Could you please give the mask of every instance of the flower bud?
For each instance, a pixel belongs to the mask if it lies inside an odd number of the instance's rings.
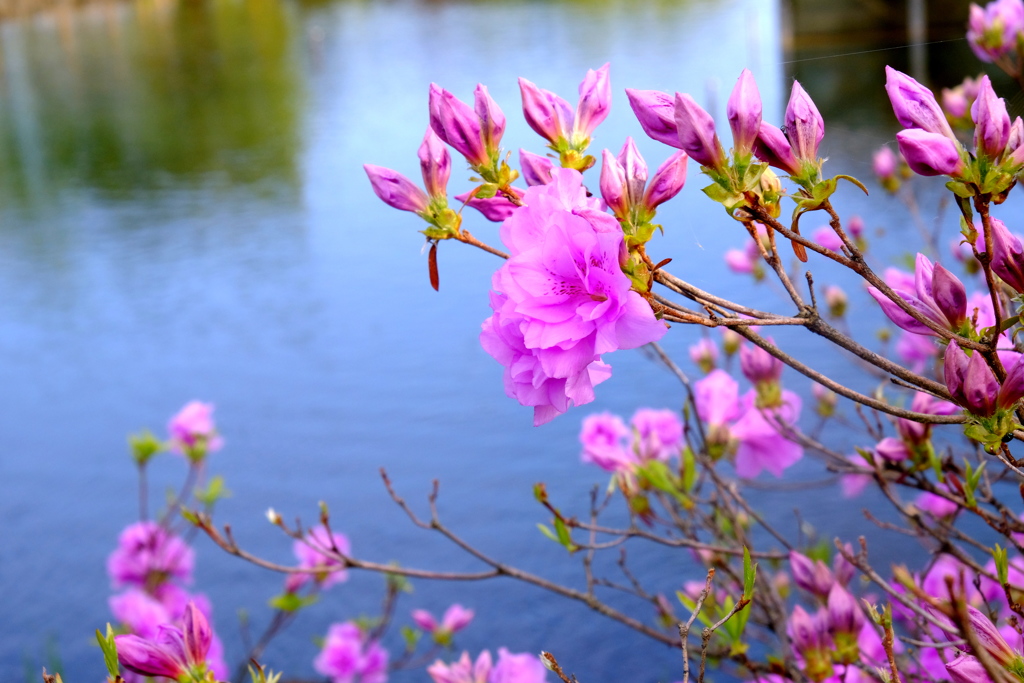
[[[841,318],[845,313],[848,301],[845,292],[839,287],[835,285],[830,285],[825,288],[824,293],[825,299],[830,315],[836,318]]]
[[[875,453],[879,456],[892,462],[897,462],[909,458],[912,454],[902,440],[891,437],[885,437],[875,446]]]
[[[965,166],[961,157],[959,144],[954,139],[920,129],[909,129],[897,133],[897,140],[900,151],[913,171],[922,176],[947,175],[955,177],[963,172]]]
[[[749,69],[743,69],[727,103],[727,116],[733,135],[733,144],[735,155],[746,155],[751,153],[762,121],[762,103],[756,83]]]
[[[993,415],[997,406],[996,401],[1000,388],[999,384],[988,365],[980,353],[976,351],[969,359],[956,343],[949,343],[944,359],[944,375],[947,387],[955,401],[974,415],[985,417]]]
[[[1008,368],[1007,375],[1000,388],[997,398],[997,404],[1000,409],[1007,409],[1013,407],[1024,395],[1024,356],[1020,356],[1012,367]]]
[[[967,297],[963,283],[939,263],[934,263],[932,286],[932,293],[937,306],[953,329],[959,328],[966,320]]]
[[[834,415],[837,404],[837,396],[835,392],[827,388],[823,385],[815,383],[811,388],[811,392],[817,403],[815,410],[821,417],[828,417]]]
[[[472,197],[469,191],[455,197],[455,199],[478,211],[488,220],[494,222],[502,222],[510,216],[519,207],[506,197],[500,194],[493,197],[485,198]],[[509,190],[519,197],[523,196],[521,191],[511,186]]]
[[[642,200],[643,205],[648,211],[653,212],[657,206],[673,198],[681,191],[686,181],[688,156],[682,151],[673,154],[658,168],[647,187]]]
[[[766,122],[762,122],[754,146],[754,154],[760,160],[791,175],[798,175],[801,171],[801,163],[796,157],[785,134],[778,128]]]
[[[674,98],[666,93],[650,90],[625,89],[632,109],[645,133],[653,139],[678,149],[682,149],[675,117],[675,107]]]
[[[1019,239],[1008,230],[1002,221],[992,218],[992,260],[991,265],[994,272],[1005,282],[1018,292],[1024,293],[1024,246]]]
[[[785,114],[785,133],[797,158],[809,162],[816,162],[819,147],[824,135],[824,122],[817,108],[814,103],[798,81],[794,81],[789,102]]]
[[[520,148],[520,169],[524,180],[528,186],[546,185],[552,180],[552,169],[554,165],[550,158],[543,156],[531,153]]]
[[[554,145],[560,140],[567,140],[573,119],[573,112],[568,102],[552,92],[540,88],[525,78],[519,78],[519,82],[522,99],[524,116],[527,122],[534,131]]]
[[[675,121],[679,139],[679,146],[692,158],[703,166],[720,170],[725,164],[724,152],[715,130],[715,125],[711,116],[696,103],[690,95],[677,93],[675,99]]]
[[[1005,151],[1005,163],[1012,168],[1024,164],[1024,122],[1018,115],[1011,125]]]
[[[978,640],[979,645],[999,664],[1005,667],[1018,657],[1010,647],[990,619],[978,609],[968,605],[967,610],[969,624]]]
[[[573,141],[580,144],[585,140],[590,138],[595,128],[608,117],[611,106],[611,88],[609,76],[610,63],[606,64],[597,70],[588,70],[579,87],[579,99],[576,111],[573,130]]]
[[[841,553],[837,552],[834,556],[832,562],[834,575],[838,582],[845,587],[851,582],[855,575],[856,569]],[[843,545],[843,550],[853,557],[853,547],[849,542]]]
[[[432,128],[428,127],[421,145],[418,151],[423,179],[428,194],[433,198],[446,197],[447,192],[446,187],[450,176],[451,166],[450,156],[444,144]]]
[[[901,125],[908,129],[916,129],[943,136],[955,141],[955,137],[942,110],[931,91],[909,76],[888,66],[886,66],[886,89],[896,117]]]
[[[895,178],[898,167],[898,160],[896,154],[887,146],[882,146],[873,154],[873,168],[874,172],[880,181],[885,181],[892,178]]]
[[[1024,29],[1024,4],[1019,0],[996,0],[987,4],[984,9],[972,3],[969,12],[967,39],[971,48],[979,59],[985,62],[993,62],[1016,50],[1019,33]]]
[[[821,561],[813,560],[802,554],[791,550],[789,557],[792,576],[795,583],[801,588],[821,598],[826,598],[835,582],[834,576],[827,566]]]
[[[627,137],[625,142],[617,158],[625,173],[625,183],[624,187],[628,205],[633,206],[638,205],[642,200],[648,176],[648,168],[644,160],[631,137]]]
[[[479,119],[482,139],[489,156],[497,153],[506,125],[506,119],[503,113],[489,94],[487,88],[482,84],[478,84],[474,92],[475,112]]]
[[[479,110],[482,104],[480,90],[483,86],[478,87],[477,96],[478,113],[449,92],[432,83],[430,87],[429,101],[430,125],[441,140],[455,149],[473,166],[487,166],[490,162],[487,145],[485,145]],[[489,134],[493,134],[496,121],[490,120],[486,123],[491,129]],[[490,118],[494,113],[485,112]],[[486,100],[486,88],[482,95]]]
[[[740,350],[740,361],[741,371],[748,380],[755,384],[766,382],[776,382],[780,379],[784,367],[782,362],[760,347],[752,344],[742,346]]]
[[[990,677],[984,667],[978,659],[970,655],[962,654],[944,665],[952,683],[991,683]]]
[[[605,149],[602,153],[602,168],[600,176],[599,185],[602,197],[607,205],[618,218],[625,219],[628,215],[630,206],[627,194],[627,179],[625,170],[619,160],[615,158],[609,150]]]
[[[364,169],[368,176],[375,194],[388,205],[396,209],[418,213],[426,211],[428,207],[429,201],[425,193],[407,178],[401,174],[393,170],[365,163]]]
[[[742,343],[744,339],[737,333],[733,330],[727,327],[722,327],[723,347],[723,351],[727,357],[732,357],[736,352],[740,350]]]
[[[858,644],[858,636],[866,621],[863,613],[854,596],[837,582],[830,591],[827,599],[828,631],[834,642],[839,662],[846,664],[850,664],[860,660],[860,650]]]
[[[984,75],[980,78],[978,96],[971,108],[972,119],[975,123],[975,146],[978,153],[983,153],[991,159],[996,159],[1002,154],[1007,145],[1010,134],[1011,123],[1004,100],[995,94],[988,76]]]
[[[706,374],[715,369],[718,358],[718,349],[716,344],[707,338],[703,338],[689,348],[689,354],[693,362]]]

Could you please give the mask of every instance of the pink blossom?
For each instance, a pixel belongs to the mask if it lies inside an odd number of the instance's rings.
[[[941,496],[928,492],[923,492],[918,497],[915,503],[918,508],[936,517],[945,517],[954,515],[958,509],[957,504]],[[939,484],[935,487],[948,492],[948,488],[944,484]]]
[[[388,652],[376,641],[369,641],[359,627],[353,622],[331,624],[321,652],[314,661],[314,667],[317,672],[326,676],[334,683],[384,683],[387,679]]]
[[[453,604],[445,612],[439,624],[431,613],[426,610],[419,609],[412,611],[412,618],[419,628],[429,633],[442,632],[450,635],[462,630],[470,624],[474,616],[474,611],[466,608],[459,604]]]
[[[143,638],[137,635],[115,635],[118,658],[122,666],[136,673],[147,676],[160,676],[176,679],[186,672],[204,670],[207,665],[207,657],[213,637],[213,632],[206,618],[194,604],[190,604],[186,610],[181,627],[161,625],[152,639]]]
[[[813,240],[822,246],[833,251],[841,252],[843,245],[842,241],[833,229],[829,226],[823,226],[815,230],[812,236]]]
[[[323,526],[318,526],[309,530],[304,540],[296,540],[292,546],[300,568],[311,570],[308,574],[304,573],[290,574],[286,582],[286,590],[293,592],[312,579],[322,590],[348,579],[347,573],[342,562],[334,557],[329,556],[324,553],[333,553],[335,548],[342,555],[347,556],[351,553],[350,543],[346,536],[338,532],[330,532]]]
[[[635,436],[634,449],[641,460],[657,459],[664,461],[679,453],[682,446],[683,434],[682,424],[677,414],[671,410],[657,410],[649,408],[641,408],[632,416],[631,423]]]
[[[637,461],[627,446],[626,441],[631,433],[621,418],[610,413],[591,414],[585,418],[579,438],[583,447],[581,458],[582,462],[592,463],[609,472],[629,471]]]
[[[859,496],[872,480],[870,470],[865,467],[864,459],[858,454],[846,456],[850,463],[858,467],[858,472],[843,474],[840,478],[840,487],[844,498],[850,499]]]
[[[947,554],[941,554],[920,581],[921,588],[929,595],[945,598],[949,596],[946,584],[946,577],[953,577],[956,586],[960,586],[960,576],[963,572],[965,586],[967,593],[966,598],[968,603],[972,605],[980,605],[984,600],[983,596],[974,586],[975,572],[952,556]]]
[[[915,372],[920,372],[938,356],[939,349],[933,338],[906,331],[902,331],[895,345],[896,355]]]
[[[133,633],[145,639],[155,639],[159,626],[172,623],[172,618],[163,604],[150,595],[138,588],[133,587],[120,594],[110,597],[108,603],[111,611],[118,622],[124,625]]]
[[[210,452],[214,452],[221,449],[223,445],[223,440],[217,432],[212,416],[214,404],[197,401],[190,401],[178,413],[171,418],[168,424],[168,428],[172,450],[180,453],[201,455]]]
[[[701,370],[707,373],[714,369],[718,360],[719,354],[717,345],[711,340],[707,338],[703,338],[689,347],[689,353],[691,360],[701,368]]]
[[[498,195],[484,199],[470,196],[472,192],[468,191],[454,197],[457,201],[462,202],[467,206],[478,211],[488,220],[494,222],[502,222],[510,216],[519,207],[504,195]],[[509,187],[510,191],[518,197],[522,197],[523,192],[517,188]]]
[[[753,273],[757,259],[751,256],[749,250],[731,249],[726,251],[725,256],[726,266],[735,273],[744,274],[749,274]]]
[[[194,563],[194,552],[185,542],[153,521],[142,521],[128,526],[119,535],[118,546],[108,558],[107,569],[115,587],[134,585],[141,587],[150,587],[171,577],[186,582],[191,582]]]
[[[493,667],[492,656],[485,649],[477,658],[475,662],[471,660],[468,652],[464,652],[458,661],[446,664],[439,659],[427,668],[428,673],[436,683],[487,683]]]
[[[743,400],[743,414],[732,429],[732,433],[739,441],[736,457],[736,471],[738,476],[745,478],[755,478],[763,469],[780,478],[784,470],[802,459],[803,447],[786,437],[787,428],[793,428],[800,414],[802,402],[798,394],[783,389],[780,406],[773,408],[759,408],[755,405],[756,395],[754,391],[747,392]]]
[[[698,417],[710,426],[723,426],[737,419],[740,415],[739,390],[737,382],[724,370],[717,369],[709,373],[707,377],[695,383],[695,395]]]
[[[546,683],[546,669],[537,656],[529,653],[521,653],[515,654],[511,653],[505,648],[498,648],[498,660],[488,678],[488,683]]]
[[[568,169],[552,169],[552,183],[530,187],[524,194],[524,205],[502,224],[501,236],[512,257],[493,275],[491,304],[495,314],[484,323],[480,341],[487,352],[506,367],[506,392],[524,405],[535,406],[535,424],[542,424],[571,406],[593,401],[593,386],[609,375],[607,366],[599,365],[600,355],[622,348],[635,348],[658,339],[667,331],[665,325],[656,319],[647,302],[631,288],[630,279],[621,271],[620,260],[625,254],[624,237],[616,219],[598,210],[597,200],[587,199],[580,172]]]

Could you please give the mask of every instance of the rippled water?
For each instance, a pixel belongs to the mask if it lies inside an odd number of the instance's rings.
[[[721,118],[727,93],[744,65],[755,70],[770,120],[778,121],[794,74],[805,83],[830,123],[825,151],[840,170],[869,177],[868,153],[895,133],[880,87],[884,62],[906,63],[903,51],[786,63],[776,2],[741,0],[673,2],[332,2],[139,0],[0,26],[0,523],[0,578],[6,604],[0,626],[0,680],[17,680],[55,644],[71,682],[101,679],[102,660],[89,635],[108,620],[105,560],[120,529],[136,515],[135,475],[126,453],[124,434],[148,426],[160,432],[167,417],[191,397],[213,401],[228,446],[210,462],[234,493],[217,514],[233,524],[241,544],[285,562],[290,548],[263,520],[267,506],[311,521],[322,498],[361,556],[431,568],[472,569],[477,565],[411,525],[387,498],[376,472],[386,466],[401,494],[421,511],[433,477],[442,480],[441,512],[448,523],[488,552],[576,586],[583,572],[535,531],[544,516],[532,499],[531,484],[543,479],[563,508],[583,512],[586,492],[603,477],[578,465],[576,437],[583,409],[533,430],[529,412],[503,396],[500,369],[476,344],[494,259],[458,245],[440,245],[441,292],[430,290],[416,217],[388,209],[373,196],[360,167],[365,161],[417,174],[415,151],[426,124],[426,85],[435,80],[465,99],[481,80],[509,114],[507,145],[542,151],[538,139],[518,117],[517,75],[570,96],[586,69],[612,62],[613,117],[600,128],[594,145],[616,148],[632,134],[651,165],[670,152],[642,136],[622,87],[689,91]],[[459,642],[467,649],[553,650],[583,681],[678,679],[678,656],[586,611],[507,580],[477,585],[418,585],[404,605],[441,609],[455,599],[477,608],[478,620]],[[774,305],[777,293],[726,275],[720,254],[744,236],[699,194],[700,180],[692,164],[690,187],[660,214],[669,230],[650,247],[680,275],[759,305]],[[235,611],[245,609],[260,628],[281,578],[226,556],[199,539],[196,588],[213,598],[218,629],[233,659],[241,654]],[[376,609],[381,577],[364,574],[333,590],[269,649],[267,662],[296,676],[312,677],[313,634],[323,634],[330,622]],[[637,405],[678,406],[678,385],[639,351],[610,356],[615,372],[592,407],[630,413]],[[662,591],[700,574],[687,558],[640,547],[632,561]],[[866,527],[854,513],[835,518],[834,488],[801,493],[815,524],[850,537]],[[914,234],[898,203],[884,199],[871,214],[864,199],[844,191],[845,206],[899,236]],[[755,493],[787,531],[795,533],[794,493]],[[819,366],[868,390],[846,360],[802,341]],[[154,497],[178,483],[183,464],[168,457],[156,466]],[[698,332],[678,328],[664,343],[681,361]],[[497,242],[495,227],[474,218],[467,226],[486,241]],[[611,600],[649,618],[648,609],[615,596]],[[893,256],[908,247],[905,239],[880,251]],[[820,283],[837,277],[818,264]],[[797,475],[819,477],[812,464]]]

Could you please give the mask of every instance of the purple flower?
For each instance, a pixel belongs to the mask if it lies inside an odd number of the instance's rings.
[[[326,676],[334,683],[384,683],[387,679],[388,652],[376,641],[369,641],[361,629],[353,622],[331,624],[321,652],[314,661],[314,667],[317,672]]]
[[[967,40],[978,58],[985,62],[997,61],[1006,54],[1016,50],[1019,33],[1024,29],[1024,3],[1020,0],[995,0],[982,8],[975,4],[971,3],[968,23]]]
[[[474,664],[467,652],[463,652],[459,660],[450,664],[446,664],[439,659],[427,668],[427,672],[436,683],[488,683],[489,677],[493,668],[492,658],[489,652],[485,650],[479,654]]]
[[[830,226],[822,226],[815,231],[812,235],[812,239],[819,244],[833,251],[841,252],[844,243]]]
[[[955,142],[956,138],[933,94],[930,90],[906,74],[886,66],[886,90],[899,123],[906,129],[917,129],[945,137]]]
[[[909,129],[897,133],[897,141],[900,152],[906,160],[909,167],[916,173],[923,176],[947,175],[954,177],[961,175],[965,167],[958,142],[942,135],[919,129]]]
[[[955,514],[960,507],[954,502],[944,497],[928,492],[922,492],[915,501],[916,506],[921,510],[928,513],[937,518],[942,518],[951,516]],[[936,488],[948,492],[949,488],[942,484],[937,484]]]
[[[875,453],[879,456],[887,460],[894,462],[898,462],[904,459],[910,458],[912,454],[903,441],[892,437],[885,437],[875,446]]]
[[[939,349],[933,337],[931,337],[905,331],[900,334],[896,344],[895,350],[900,359],[916,372],[920,373],[938,355]]]
[[[646,134],[653,139],[678,149],[682,149],[680,138],[675,116],[675,101],[673,97],[665,93],[651,90],[644,90],[626,89],[626,93],[632,108]]]
[[[737,419],[740,415],[739,390],[737,382],[724,370],[716,369],[709,373],[707,377],[695,383],[695,398],[697,406],[698,417],[710,426],[726,426]]]
[[[806,657],[810,651],[818,651],[827,647],[830,643],[827,633],[826,616],[823,612],[813,616],[807,613],[801,606],[796,605],[788,621],[787,631],[795,649]]]
[[[523,178],[528,186],[542,185],[551,182],[551,171],[554,165],[551,159],[547,157],[531,153],[520,148],[520,166]]]
[[[762,121],[762,104],[756,83],[749,69],[743,69],[727,103],[727,116],[733,135],[734,152],[738,155],[746,155],[751,153]]]
[[[631,137],[627,137],[626,141],[618,156],[613,156],[608,150],[604,150],[600,184],[601,193],[606,204],[621,221],[645,222],[653,218],[656,207],[678,194],[685,182],[687,155],[681,152],[675,153],[658,168],[648,187],[648,167]]]
[[[966,292],[962,282],[946,269],[919,253],[916,260],[913,290],[904,282],[896,283],[888,282],[898,295],[913,309],[919,312],[922,317],[932,320],[937,325],[956,332],[966,320],[967,304]],[[930,328],[912,317],[877,289],[869,287],[869,292],[892,322],[903,329],[916,334],[938,336]]]
[[[731,249],[726,251],[724,258],[727,266],[731,271],[741,274],[749,274],[753,273],[760,257],[759,254],[751,254],[751,249],[744,250],[736,249]],[[750,245],[753,246],[753,241]]]
[[[979,89],[978,96],[971,108],[972,119],[975,123],[975,145],[978,152],[986,155],[991,159],[996,159],[1002,154],[1007,145],[1010,135],[1011,121],[1006,109],[1005,101],[997,96],[994,91],[987,75],[983,75],[979,80]]]
[[[584,147],[588,144],[593,131],[609,114],[611,103],[611,93],[609,75],[609,63],[597,70],[588,70],[579,88],[579,100],[574,114],[568,102],[552,92],[540,88],[525,78],[519,79],[524,115],[531,128],[555,147],[565,146]]]
[[[621,418],[609,412],[588,415],[583,421],[579,438],[582,445],[581,462],[592,463],[609,472],[629,471],[636,463],[636,459],[627,447],[626,442],[631,433]]]
[[[205,403],[198,401],[190,401],[179,412],[170,419],[167,428],[170,436],[171,448],[177,452],[187,454],[197,458],[203,454],[219,450],[223,445],[223,440],[218,433],[212,417],[214,407],[213,403]]]
[[[640,408],[631,419],[631,425],[634,431],[635,439],[634,449],[641,460],[647,460],[656,459],[666,461],[672,456],[678,454],[682,447],[683,437],[683,427],[678,415],[673,411],[668,409],[660,410],[648,408]]]
[[[364,164],[364,169],[371,183],[372,188],[377,196],[388,205],[399,210],[414,212],[418,214],[427,211],[429,204],[429,200],[425,193],[411,181],[402,174],[390,169],[369,164]]]
[[[673,154],[658,168],[648,184],[641,203],[646,210],[652,214],[656,207],[676,196],[682,189],[685,183],[687,175],[687,155],[681,151]]]
[[[440,633],[450,635],[462,630],[470,624],[474,616],[474,611],[465,608],[457,603],[450,606],[444,614],[439,624],[431,613],[425,610],[420,609],[412,611],[412,618],[419,628],[431,634]]]
[[[865,617],[854,596],[839,583],[835,583],[831,588],[827,597],[828,631],[834,638],[839,634],[845,634],[855,639],[866,622]]]
[[[675,119],[679,140],[679,147],[702,166],[719,169],[726,165],[725,155],[716,133],[714,121],[708,113],[700,107],[690,95],[677,93],[675,97]]]
[[[827,598],[835,583],[835,579],[830,569],[821,560],[812,560],[799,552],[791,551],[789,557],[791,573],[794,581],[799,587],[821,598]]]
[[[582,377],[601,354],[624,348],[635,348],[659,339],[667,329],[657,320],[646,301],[631,289],[630,279],[621,271],[620,260],[626,255],[623,234],[617,220],[597,210],[593,201],[587,200],[580,173],[567,169],[554,169],[552,184],[530,187],[523,196],[525,204],[501,225],[501,237],[512,256],[493,276],[492,309],[496,312],[484,325],[481,341],[487,351],[506,366],[506,390],[524,405],[536,406],[535,421],[544,422],[568,408],[568,398],[578,405],[593,399],[593,380]],[[536,397],[509,383],[514,376],[513,384],[527,383],[535,390],[544,388],[545,397]],[[565,381],[560,388],[547,384],[550,379]]]
[[[917,392],[912,400],[910,409],[915,412],[931,415],[951,415],[958,412],[958,407],[950,402],[944,401],[924,392]],[[930,438],[932,425],[912,421],[900,417],[896,422],[896,427],[901,439],[908,444],[917,446],[924,443]]]
[[[118,546],[108,558],[107,569],[115,587],[130,585],[150,588],[171,578],[186,582],[191,582],[194,563],[194,552],[183,540],[169,532],[153,521],[141,521],[128,526],[119,535]]]
[[[817,160],[818,148],[824,136],[824,122],[816,106],[798,81],[794,81],[784,118],[785,124],[784,132],[791,145],[793,152],[798,159],[812,163]]]
[[[193,602],[186,609],[181,628],[165,625],[159,626],[152,640],[135,635],[116,635],[115,640],[120,664],[131,671],[146,676],[160,676],[175,679],[190,671],[201,671],[207,667],[206,659],[212,643],[213,633],[206,618]]]
[[[124,625],[133,633],[147,640],[155,639],[159,626],[170,624],[173,620],[165,606],[158,600],[141,589],[133,587],[119,594],[109,598],[108,604],[112,613],[117,621]]]
[[[994,415],[996,411],[1011,408],[1024,394],[1024,363],[1020,359],[1009,369],[1004,383],[1000,386],[991,369],[980,353],[976,352],[968,359],[965,353],[954,343],[949,343],[944,358],[944,378],[953,399],[960,405],[975,415],[986,417]]]
[[[537,656],[529,653],[512,654],[505,648],[498,648],[498,659],[488,677],[488,683],[546,683],[546,669]]]
[[[289,575],[286,584],[286,590],[293,593],[312,579],[320,588],[325,589],[347,580],[347,572],[342,561],[325,553],[336,553],[346,556],[351,555],[350,543],[346,536],[337,532],[330,532],[323,526],[316,526],[308,531],[304,539],[293,542],[293,551],[298,561],[298,566],[303,569],[308,569],[310,573],[294,573]]]
[[[752,389],[743,397],[743,413],[732,429],[732,434],[739,442],[736,454],[735,466],[737,475],[743,478],[755,478],[763,469],[781,478],[784,470],[799,461],[803,454],[803,448],[786,436],[787,430],[792,429],[800,415],[802,403],[798,395],[787,390],[782,391],[779,406],[771,408],[757,408],[756,395]]]

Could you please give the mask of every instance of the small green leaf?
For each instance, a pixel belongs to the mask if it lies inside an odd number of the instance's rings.
[[[556,542],[560,542],[558,538],[548,527],[543,524],[538,523],[537,526],[544,535],[551,540]]]
[[[103,654],[105,666],[111,678],[116,679],[119,675],[119,669],[116,644],[113,629],[108,622],[105,637],[97,628],[96,633],[96,638]]]
[[[401,634],[405,643],[407,651],[411,652],[414,651],[419,640],[422,635],[422,632],[407,625],[401,628]]]
[[[487,183],[480,186],[474,196],[479,199],[488,199],[493,198],[497,194],[498,186],[492,183]]]
[[[319,598],[315,595],[311,595],[303,597],[295,593],[287,592],[269,599],[268,603],[270,607],[289,613],[295,612],[304,607],[314,604]]]
[[[995,544],[993,555],[998,577],[1001,584],[1005,584],[1008,583],[1008,561],[1007,550],[998,544]]]
[[[744,583],[743,595],[748,599],[752,598],[754,591],[757,565],[752,563],[750,553],[748,548],[744,547],[743,563]]]
[[[851,176],[843,174],[835,176],[834,180],[844,179],[853,184],[859,188],[863,191],[865,195],[869,195],[869,191],[862,182],[855,178]]]

